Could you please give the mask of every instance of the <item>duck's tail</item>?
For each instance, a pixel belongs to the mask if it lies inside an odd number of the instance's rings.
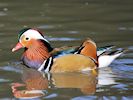
[[[123,49],[123,50],[107,51],[106,51],[100,55],[99,54],[98,60],[99,64],[99,68],[106,67],[110,65],[114,60],[122,54],[128,50]]]

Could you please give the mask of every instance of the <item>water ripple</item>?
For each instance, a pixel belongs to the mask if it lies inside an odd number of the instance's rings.
[[[8,15],[4,12],[0,12],[0,16],[5,16]]]
[[[58,96],[58,94],[54,93],[49,95],[43,98],[48,99],[54,98]]]
[[[75,97],[70,100],[132,100],[132,96],[124,96],[120,97],[112,96],[78,96],[80,97]]]
[[[80,32],[76,31],[67,31],[68,34],[78,34]]]
[[[43,26],[39,26],[38,28],[43,29],[53,29],[57,26],[49,25],[41,25]]]
[[[132,50],[133,50],[133,46],[131,46],[127,49]]]
[[[3,82],[9,82],[11,80],[3,79],[0,78],[0,83]]]
[[[115,60],[114,63],[119,64],[133,64],[133,59],[117,59],[119,60]]]
[[[128,90],[127,86],[128,88],[128,85],[124,84],[120,83],[122,84],[113,85],[112,88],[116,88],[122,90]]]
[[[69,41],[80,40],[79,38],[74,38],[66,37],[62,37],[60,38],[48,38],[48,40],[53,41]]]
[[[118,30],[121,31],[133,31],[133,27],[119,27]]]
[[[113,70],[116,70],[120,72],[121,71],[128,72],[132,72],[133,71],[133,67],[128,65],[122,64],[118,63],[120,64],[117,64],[113,63],[112,66]]]
[[[13,67],[14,66],[2,66],[4,67],[0,67],[0,70],[9,71],[18,72],[16,73],[21,73],[23,71],[21,69]]]

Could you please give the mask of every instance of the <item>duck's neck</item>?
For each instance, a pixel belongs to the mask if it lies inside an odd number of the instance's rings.
[[[45,44],[41,41],[37,41],[33,43],[35,44],[34,45],[25,50],[25,51],[22,57],[22,61],[25,62],[23,63],[29,67],[35,68],[39,68],[44,61],[45,60],[50,57],[50,55],[48,47],[45,45],[47,44]]]

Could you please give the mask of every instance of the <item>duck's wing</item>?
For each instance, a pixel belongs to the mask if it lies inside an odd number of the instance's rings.
[[[68,54],[80,54],[81,50],[85,47],[81,46],[62,46],[64,47],[56,48],[55,48],[50,52],[51,54],[54,58],[62,56]],[[105,52],[106,51],[107,51],[115,47],[114,45],[107,45],[109,46],[105,46],[97,48],[97,56],[98,56]]]
[[[54,51],[50,52],[53,57],[55,58],[68,54],[73,54],[77,51],[78,47],[76,46],[63,46],[65,47],[56,48],[52,50]]]
[[[107,45],[109,46],[105,46],[97,48],[97,56],[98,56],[107,51],[115,47],[114,45]]]

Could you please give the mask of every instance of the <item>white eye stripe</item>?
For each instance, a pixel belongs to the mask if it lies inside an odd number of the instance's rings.
[[[30,29],[25,32],[23,34],[20,38],[20,42],[23,36],[27,37],[31,39],[40,39],[45,41],[49,43],[48,40],[45,39],[38,31],[31,29]]]

